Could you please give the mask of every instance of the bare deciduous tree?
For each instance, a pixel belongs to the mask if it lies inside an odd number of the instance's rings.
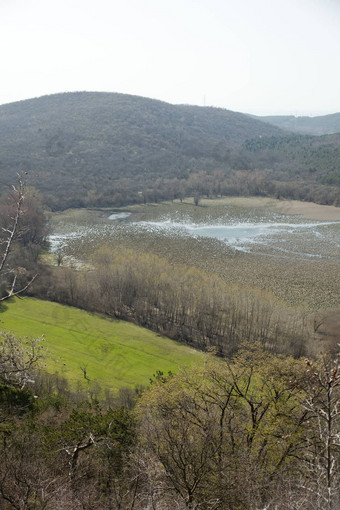
[[[26,384],[32,380],[32,372],[41,358],[42,356],[42,349],[41,342],[44,338],[34,339],[27,338],[21,339],[17,338],[13,334],[6,332],[0,332],[0,379],[3,383],[18,387],[24,388]]]
[[[22,176],[18,175],[18,182],[16,186],[12,185],[12,192],[11,197],[13,201],[13,213],[11,213],[8,224],[2,227],[2,235],[0,239],[0,243],[3,247],[3,251],[0,257],[0,278],[4,277],[8,279],[7,288],[3,296],[0,297],[0,302],[4,301],[14,296],[17,296],[25,291],[33,282],[36,278],[37,274],[33,275],[25,285],[17,287],[17,278],[25,272],[25,269],[20,267],[19,268],[7,267],[8,259],[16,237],[18,235],[20,218],[23,212],[23,204],[25,196],[25,188]]]
[[[321,509],[333,510],[339,506],[340,477],[339,473],[340,465],[340,352],[335,360],[328,356],[323,356],[319,363],[306,360],[308,374],[306,390],[306,397],[303,401],[303,405],[310,415],[310,422],[315,424],[310,429],[308,455],[306,459],[310,472],[310,485],[305,487],[313,493],[317,502],[316,508]]]

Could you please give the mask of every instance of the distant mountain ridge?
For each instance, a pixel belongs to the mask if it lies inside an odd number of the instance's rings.
[[[252,118],[258,119],[277,127],[293,132],[303,134],[320,135],[340,133],[340,113],[335,113],[327,115],[314,117],[302,116],[284,116],[286,115],[278,116],[252,116]]]

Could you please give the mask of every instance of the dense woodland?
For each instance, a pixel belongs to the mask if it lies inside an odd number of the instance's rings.
[[[262,121],[243,114],[221,109],[182,105],[173,105],[141,97],[110,93],[79,93],[53,95],[0,106],[0,171],[4,182],[13,183],[18,171],[29,171],[29,182],[43,193],[44,202],[54,209],[71,207],[117,205],[176,198],[197,193],[207,196],[216,195],[254,194],[308,200],[326,204],[339,204],[339,174],[340,134],[320,136],[295,135]]]
[[[154,101],[109,94],[67,94],[0,107],[0,131],[6,126],[6,136],[1,138],[3,179],[16,183],[12,175],[15,165],[32,166],[27,178],[40,183],[41,193],[19,182],[2,193],[0,207],[0,304],[15,295],[29,294],[132,321],[207,352],[205,365],[174,374],[150,373],[150,385],[103,395],[71,390],[66,380],[43,372],[44,338],[20,339],[5,331],[0,334],[0,508],[24,510],[84,509],[139,510],[250,510],[263,509],[336,510],[340,504],[340,361],[335,344],[316,359],[310,348],[318,324],[278,302],[268,293],[230,287],[218,277],[190,267],[172,265],[155,255],[98,247],[90,270],[77,271],[60,266],[46,267],[39,256],[47,246],[43,199],[54,207],[148,200],[183,196],[188,189],[194,196],[225,194],[269,194],[339,204],[337,182],[325,184],[331,172],[338,174],[338,134],[326,139],[279,134],[273,127],[237,114],[220,110],[172,106]],[[111,138],[111,167],[106,160],[109,134],[119,111],[116,134],[121,130],[122,141]],[[158,147],[146,156],[140,134],[148,134]],[[179,113],[190,128],[172,137]],[[70,102],[88,111],[88,99],[92,100],[93,112],[76,116]],[[240,131],[227,137],[228,121]],[[54,101],[56,125],[47,115]],[[108,115],[106,136],[99,128]],[[143,120],[148,114],[148,124],[134,116],[136,107]],[[214,133],[209,123],[215,125],[215,115],[221,120]],[[163,129],[151,121],[163,118]],[[98,119],[98,129],[93,129],[90,119]],[[140,174],[136,161],[144,167],[144,174]],[[116,156],[122,150],[121,168]],[[122,149],[125,134],[129,143]],[[107,108],[107,100],[112,101],[112,110]]]

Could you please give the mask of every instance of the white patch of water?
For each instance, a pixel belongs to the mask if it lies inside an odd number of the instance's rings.
[[[69,240],[80,238],[83,234],[79,232],[69,232],[71,233],[63,234],[48,235],[48,239],[50,246],[50,252],[54,253],[66,245]]]
[[[167,235],[188,235],[195,238],[203,237],[216,239],[239,251],[249,251],[250,245],[259,244],[266,244],[279,236],[280,239],[287,235],[293,235],[299,232],[316,236],[320,239],[324,238],[323,227],[327,227],[331,225],[340,225],[340,222],[302,222],[298,223],[284,222],[242,222],[223,224],[224,223],[210,224],[199,224],[187,222],[177,222],[170,219],[166,219],[162,221],[136,222],[132,224],[139,229],[155,232],[163,232]],[[320,256],[317,254],[305,254],[308,256]]]
[[[110,220],[116,220],[125,219],[129,217],[132,213],[130,212],[120,212],[118,213],[113,213],[107,218]]]

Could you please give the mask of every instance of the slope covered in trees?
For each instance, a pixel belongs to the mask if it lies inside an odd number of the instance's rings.
[[[44,191],[56,191],[62,193],[66,190],[83,193],[99,187],[114,187],[115,180],[127,181],[132,190],[140,189],[141,183],[157,177],[181,177],[193,170],[200,170],[214,167],[216,145],[222,142],[231,148],[238,147],[246,139],[253,136],[266,136],[279,134],[280,130],[238,113],[218,109],[187,106],[174,106],[159,101],[121,94],[97,93],[70,93],[44,97],[2,106],[0,110],[1,172],[10,180],[19,167],[32,170],[32,183],[37,185]]]
[[[340,113],[336,113],[332,114],[314,117],[302,116],[284,115],[278,116],[252,116],[256,118],[277,127],[302,134],[319,135],[332,134],[340,132]]]
[[[3,181],[13,182],[17,171],[29,170],[30,183],[44,193],[45,200],[54,208],[100,205],[120,205],[144,200],[151,201],[177,197],[184,192],[210,194],[242,192],[242,184],[250,176],[238,175],[239,170],[251,174],[260,169],[270,181],[291,181],[294,189],[301,188],[303,182],[312,186],[337,185],[339,180],[340,136],[310,138],[288,134],[276,127],[246,115],[222,109],[170,104],[150,99],[114,93],[89,93],[84,92],[53,95],[0,106],[0,170]],[[333,203],[337,203],[337,195],[326,190],[318,194],[313,189],[301,192],[297,198]],[[278,190],[263,183],[257,186],[245,193],[285,194],[288,188]]]

